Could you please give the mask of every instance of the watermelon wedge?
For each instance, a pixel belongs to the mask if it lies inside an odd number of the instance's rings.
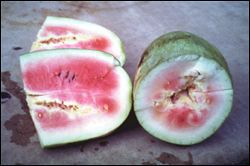
[[[155,40],[145,51],[139,64],[134,83],[134,89],[133,93],[134,101],[134,108],[137,118],[144,129],[154,136],[164,141],[181,145],[189,145],[199,143],[213,134],[221,125],[231,110],[233,97],[233,90],[231,78],[227,64],[221,53],[212,45],[203,39],[193,34],[186,32],[173,32],[164,35]]]
[[[118,61],[111,55],[103,52],[91,50],[71,49],[58,49],[56,50],[47,50],[34,52],[25,54],[20,57],[22,74],[27,103],[30,109],[30,113],[38,134],[40,141],[42,147],[46,147],[86,140],[102,136],[108,134],[121,125],[128,115],[131,107],[131,92],[132,87],[129,77],[123,68],[120,66]]]
[[[116,57],[122,65],[125,63],[125,59],[126,57],[121,40],[117,36],[116,34],[109,30],[99,25],[83,21],[81,21],[69,18],[57,17],[48,16],[42,26],[38,33],[36,41],[32,45],[31,51],[43,50],[47,49],[70,48],[75,48],[86,49],[97,50],[109,53]]]

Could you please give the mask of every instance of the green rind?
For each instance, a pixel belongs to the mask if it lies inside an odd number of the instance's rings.
[[[175,32],[171,32],[161,36],[151,43],[149,47],[145,50],[139,63],[137,72],[134,83],[134,89],[136,92],[137,87],[145,76],[154,68],[161,63],[185,55],[196,55],[204,57],[215,60],[221,66],[225,69],[230,77],[231,77],[227,64],[223,56],[217,48],[205,40],[193,34],[188,32],[177,31]]]

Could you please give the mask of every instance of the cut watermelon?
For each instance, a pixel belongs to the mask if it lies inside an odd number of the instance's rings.
[[[227,65],[221,53],[213,46],[203,39],[190,33],[184,32],[173,32],[162,36],[154,41],[145,51],[139,64],[134,83],[134,108],[137,118],[144,129],[154,136],[164,141],[176,144],[187,145],[198,143],[212,135],[221,125],[231,110],[233,97],[233,91],[231,79]]]
[[[125,63],[125,59],[126,57],[121,40],[111,31],[99,25],[87,22],[75,20],[75,19],[56,17],[48,16],[45,21],[37,36],[37,40],[33,44],[31,50],[32,51],[48,49],[69,48],[75,48],[86,49],[97,50],[109,53],[116,57],[122,65]]]
[[[41,145],[44,147],[91,139],[108,134],[121,125],[128,115],[131,107],[131,83],[127,74],[112,55],[103,52],[90,50],[70,49],[51,50],[39,51],[26,54],[20,57],[24,88],[27,96],[26,100],[30,109],[31,116],[37,130]]]

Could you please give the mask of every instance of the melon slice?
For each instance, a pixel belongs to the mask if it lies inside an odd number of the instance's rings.
[[[23,55],[20,57],[24,88],[27,97],[26,98],[30,111],[31,116],[37,130],[40,141],[42,147],[52,146],[90,139],[102,136],[111,132],[121,125],[128,115],[131,107],[131,83],[129,77],[123,68],[120,66],[118,61],[111,55],[100,51],[73,49],[59,49],[55,50],[47,50],[34,52]]]
[[[116,57],[122,65],[125,63],[125,57],[126,57],[121,40],[111,31],[99,25],[83,21],[68,18],[56,17],[48,16],[42,26],[38,33],[36,41],[32,45],[31,51],[50,49],[67,48],[75,48],[86,49],[97,50],[109,53]]]
[[[187,145],[198,143],[212,135],[221,125],[231,110],[233,97],[233,91],[231,77],[226,62],[220,52],[213,46],[204,40],[190,33],[184,32],[173,32],[165,35],[154,41],[145,51],[138,67],[134,84],[134,108],[137,118],[144,129],[154,136],[164,141],[176,144]]]

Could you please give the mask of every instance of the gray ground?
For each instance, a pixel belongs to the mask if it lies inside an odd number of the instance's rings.
[[[249,67],[249,2],[243,2],[1,2],[1,104],[1,164],[224,164],[249,163]],[[33,41],[42,23],[47,15],[60,16],[65,16],[98,23],[116,32],[124,42],[127,55],[125,67],[132,80],[136,70],[136,65],[143,51],[152,40],[167,32],[179,30],[189,31],[203,37],[218,47],[224,55],[228,63],[233,77],[235,94],[233,109],[229,117],[215,135],[200,144],[182,147],[159,141],[148,134],[141,128],[136,120],[133,111],[123,126],[111,135],[90,141],[78,143],[48,150],[41,149],[32,123],[29,116],[22,88],[22,83],[19,64],[19,56],[23,53],[28,52]]]

